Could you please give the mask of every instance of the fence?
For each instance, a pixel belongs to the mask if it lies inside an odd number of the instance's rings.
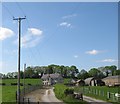
[[[31,85],[33,86],[26,85],[28,86],[24,86],[26,87],[20,90],[20,102],[24,102],[22,103],[27,102],[28,102],[28,104],[29,104],[29,99],[30,98],[26,98],[24,97],[25,95],[26,94],[38,89],[42,88],[42,85]],[[17,91],[16,93],[16,103],[17,101]]]
[[[88,88],[90,87],[87,88],[83,87],[83,92],[85,95],[89,95],[98,96],[105,100],[106,100],[114,102],[119,102],[120,100],[120,94],[116,93],[107,92],[106,90],[106,92],[102,90],[94,89]]]

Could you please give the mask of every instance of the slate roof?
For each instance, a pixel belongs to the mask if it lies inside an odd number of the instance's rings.
[[[50,77],[53,79],[55,79],[59,77],[61,77],[61,75],[59,74],[46,74],[42,76],[41,79],[46,79]]]
[[[120,79],[120,75],[115,75],[117,76],[109,76],[105,78],[101,79],[103,80],[112,79]]]

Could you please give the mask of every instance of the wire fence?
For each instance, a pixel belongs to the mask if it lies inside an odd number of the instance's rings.
[[[92,89],[83,87],[83,94],[87,95],[91,95],[95,97],[98,97],[105,100],[112,102],[120,102],[120,94],[117,93],[119,92],[113,93],[109,91],[107,91],[96,89]]]

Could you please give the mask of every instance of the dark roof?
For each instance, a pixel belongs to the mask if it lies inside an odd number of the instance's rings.
[[[46,79],[50,77],[54,79],[62,76],[59,74],[46,74],[42,76],[41,79]]]

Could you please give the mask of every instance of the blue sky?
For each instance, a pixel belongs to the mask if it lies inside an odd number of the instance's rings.
[[[94,67],[99,67],[109,65],[117,65],[118,51],[118,10],[117,3],[114,2],[110,3],[77,3],[79,2],[74,3],[70,2],[56,3],[51,2],[51,3],[36,2],[12,3],[2,3],[2,25],[0,33],[0,42],[2,42],[2,60],[0,60],[0,64],[2,64],[2,72],[5,73],[12,71],[17,71],[17,35],[18,33],[17,28],[18,26],[17,21],[13,21],[12,16],[17,17],[26,15],[27,19],[22,21],[22,37],[21,60],[21,71],[23,68],[23,64],[25,63],[29,66],[33,66],[37,65],[41,66],[53,64],[64,65],[69,65],[67,66],[76,65],[79,70],[84,69],[88,70]]]

